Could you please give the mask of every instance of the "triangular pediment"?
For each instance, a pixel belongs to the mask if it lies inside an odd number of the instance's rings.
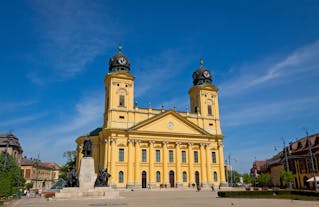
[[[192,122],[188,120],[176,112],[171,110],[169,110],[144,121],[130,128],[129,131],[151,132],[156,133],[182,134],[197,135],[209,135],[209,133],[202,129]]]

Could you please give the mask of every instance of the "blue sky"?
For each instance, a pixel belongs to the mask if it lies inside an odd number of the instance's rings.
[[[248,172],[254,159],[265,159],[275,154],[274,146],[282,146],[282,138],[289,142],[305,135],[303,127],[307,127],[310,133],[319,132],[319,1],[313,1],[179,1],[130,1],[34,0],[2,2],[0,9],[1,32],[0,37],[0,85],[0,132],[5,133],[11,130],[19,137],[24,150],[24,155],[34,157],[39,153],[42,160],[55,161],[61,164],[66,160],[62,157],[63,152],[75,148],[75,138],[101,125],[103,120],[104,88],[103,79],[108,70],[108,59],[116,53],[118,44],[123,44],[123,53],[127,55],[131,62],[131,73],[136,77],[135,95],[140,107],[146,107],[148,102],[152,102],[152,107],[159,108],[164,103],[168,109],[176,105],[178,110],[184,111],[189,102],[188,91],[192,84],[192,74],[199,66],[199,59],[204,58],[204,64],[213,74],[213,82],[219,89],[219,99],[222,129],[225,136],[225,156],[231,155],[234,168],[241,172]]]

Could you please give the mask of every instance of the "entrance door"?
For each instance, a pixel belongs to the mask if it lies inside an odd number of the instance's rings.
[[[195,181],[197,186],[201,185],[200,184],[199,172],[197,170],[195,173]]]
[[[147,175],[146,171],[143,171],[142,174],[142,188],[146,188],[147,186]]]
[[[172,169],[169,173],[169,177],[170,185],[173,189],[175,186],[174,173],[174,172]]]

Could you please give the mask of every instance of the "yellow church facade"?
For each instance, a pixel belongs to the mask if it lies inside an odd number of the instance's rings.
[[[212,83],[211,72],[201,64],[193,74],[193,85],[188,92],[190,99],[190,107],[183,112],[176,111],[176,109],[167,110],[163,107],[159,109],[148,108],[139,108],[134,101],[134,78],[130,72],[130,63],[119,47],[119,52],[110,59],[109,70],[104,79],[105,89],[105,109],[103,126],[89,133],[76,139],[77,147],[77,165],[78,169],[82,156],[81,151],[84,139],[88,137],[92,140],[93,156],[97,172],[99,164],[108,170],[111,175],[109,179],[109,185],[113,187],[124,188],[190,187],[197,185],[205,187],[226,185],[224,168],[223,137],[220,125],[218,102],[218,89]]]

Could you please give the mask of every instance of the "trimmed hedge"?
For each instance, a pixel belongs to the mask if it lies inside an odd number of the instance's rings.
[[[219,191],[218,194],[219,197],[243,198],[284,198],[288,199],[307,200],[319,200],[319,192],[311,191],[290,190],[278,190],[274,191]]]

